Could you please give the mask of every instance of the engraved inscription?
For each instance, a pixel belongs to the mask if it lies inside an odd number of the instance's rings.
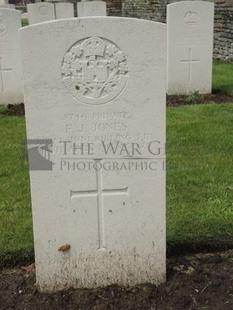
[[[95,37],[91,37],[82,40],[76,43],[68,50],[63,59],[61,73],[63,81],[66,87],[75,98],[79,101],[88,104],[96,105],[108,102],[116,97],[121,93],[125,86],[128,78],[128,69],[125,55],[115,44],[103,38]]]
[[[71,190],[70,193],[71,199],[73,198],[88,197],[96,197],[97,199],[97,204],[98,224],[98,234],[99,246],[99,250],[103,250],[106,249],[105,234],[105,224],[104,209],[104,205],[103,196],[122,195],[128,195],[128,187],[115,189],[103,189],[102,165],[101,164],[101,168],[95,169],[96,173],[96,190],[76,191]],[[95,160],[95,162],[96,166],[101,163],[101,159],[97,159],[99,160]]]
[[[42,15],[48,15],[48,9],[45,5],[41,5],[43,6],[40,6],[38,10],[39,10],[39,14]]]
[[[199,18],[199,14],[195,11],[192,11],[190,10],[186,12],[184,16],[184,22],[187,24],[196,24],[198,22]]]
[[[192,64],[195,63],[200,62],[200,59],[193,59],[192,56],[192,48],[189,48],[189,58],[185,60],[181,60],[181,63],[188,64],[188,82],[191,83],[192,77]]]
[[[8,31],[8,27],[6,21],[4,17],[0,15],[0,38],[5,36],[6,35]]]
[[[4,92],[5,88],[4,90],[4,80],[3,73],[12,72],[12,69],[8,68],[3,69],[2,66],[2,59],[0,56],[0,92]]]

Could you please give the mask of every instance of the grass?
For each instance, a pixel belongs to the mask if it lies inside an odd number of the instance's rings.
[[[22,20],[22,27],[28,26],[29,24],[28,19],[26,18],[22,18],[21,22]]]
[[[227,105],[196,105],[168,109],[167,126],[167,235],[168,245],[191,244],[195,246],[202,244],[208,245],[225,241],[231,241],[233,237],[233,149],[232,137],[233,135],[233,104]]]
[[[229,63],[221,61],[214,61],[213,70],[213,84],[212,82],[213,87],[213,91],[216,92],[220,91],[220,90],[225,92],[229,95],[233,96],[233,65]]]
[[[232,140],[233,132],[233,103],[222,105],[194,105],[175,108],[168,108],[167,113],[167,239],[168,249],[176,249],[180,246],[193,249],[199,246],[208,248],[213,245],[231,241],[233,237],[233,146]],[[13,264],[19,261],[33,259],[33,247],[32,224],[30,190],[28,170],[22,170],[21,159],[21,141],[26,138],[25,117],[8,116],[3,113],[6,108],[0,105],[0,130],[1,134],[0,149],[0,265]],[[233,95],[233,78],[231,74],[233,65],[215,61],[213,82],[214,88],[223,90]]]
[[[24,117],[12,117],[0,115],[0,130],[1,134],[0,151],[0,219],[0,263],[9,261],[13,262],[19,259],[25,259],[32,256],[33,250],[32,228],[31,211],[31,206],[28,171],[22,170],[21,159],[21,140],[25,138],[26,134]],[[1,113],[5,107],[1,107],[0,111]]]
[[[193,245],[203,244],[207,246],[211,243],[229,240],[233,239],[233,179],[232,175],[233,167],[233,145],[232,141],[233,131],[233,104],[226,105],[196,105],[168,109],[167,118],[167,234],[168,246],[174,247],[182,244]],[[8,261],[14,262],[32,257],[33,253],[32,224],[28,172],[23,170],[21,164],[21,140],[25,138],[25,117],[13,117],[1,115],[0,128],[2,134],[0,147],[1,173],[0,183],[1,187],[0,208],[1,225],[0,230],[0,260],[3,264]]]

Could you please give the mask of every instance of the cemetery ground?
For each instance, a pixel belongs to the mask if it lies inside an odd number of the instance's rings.
[[[0,177],[0,215],[1,219],[0,232],[0,309],[93,309],[97,310],[108,309],[233,309],[233,277],[232,273],[233,263],[233,181],[232,177],[233,165],[233,145],[232,141],[233,129],[233,65],[217,61],[214,66],[213,88],[215,94],[225,95],[226,101],[222,100],[220,105],[202,98],[197,94],[179,98],[181,106],[175,107],[173,103],[167,110],[167,251],[168,255],[167,268],[167,283],[157,288],[153,285],[146,284],[131,288],[123,288],[115,285],[94,290],[70,290],[49,295],[39,293],[35,286],[35,274],[33,266],[22,271],[21,267],[33,263],[33,242],[28,167],[22,168],[21,149],[21,141],[26,139],[25,116],[7,115],[7,107],[0,107],[0,124],[1,134],[0,157],[1,164]]]

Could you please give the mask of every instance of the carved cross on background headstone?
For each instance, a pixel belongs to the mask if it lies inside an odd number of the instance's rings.
[[[184,63],[189,65],[188,77],[188,81],[190,84],[192,77],[192,64],[197,62],[201,62],[200,61],[199,59],[192,59],[192,48],[189,48],[189,55],[188,59],[184,60],[181,60],[181,63]]]

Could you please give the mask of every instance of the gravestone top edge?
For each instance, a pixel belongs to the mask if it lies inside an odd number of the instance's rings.
[[[199,5],[208,6],[212,5],[210,6],[215,6],[215,3],[210,1],[179,1],[181,2],[176,2],[168,4],[167,7],[177,6],[181,6],[181,7],[185,5],[196,5],[194,6]]]
[[[27,27],[23,27],[19,30],[21,34],[22,33],[29,31],[32,29],[45,27],[58,24],[67,23],[72,23],[76,22],[79,23],[83,21],[87,21],[89,19],[93,21],[94,20],[98,21],[99,20],[112,20],[112,21],[116,20],[124,22],[138,23],[145,24],[143,25],[149,24],[166,29],[167,25],[164,23],[151,21],[142,19],[134,18],[121,17],[103,16],[88,16],[86,17],[78,17],[62,19],[52,20],[26,26]]]
[[[13,11],[17,13],[19,15],[21,15],[20,11],[13,8],[8,8],[0,7],[0,12],[5,11]]]

